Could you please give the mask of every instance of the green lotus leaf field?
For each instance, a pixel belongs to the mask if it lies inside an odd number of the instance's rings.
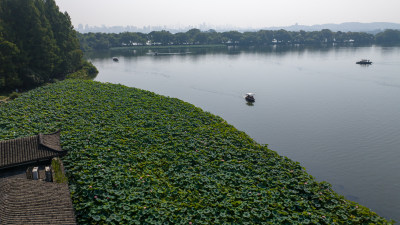
[[[228,124],[221,118],[175,98],[164,97],[151,92],[119,85],[79,80],[67,80],[28,91],[12,102],[0,104],[0,140],[4,140],[61,130],[62,147],[70,152],[63,159],[78,223],[83,224],[390,224],[394,221],[387,221],[365,207],[345,199],[333,191],[329,183],[316,181],[299,164],[255,142],[247,135]]]

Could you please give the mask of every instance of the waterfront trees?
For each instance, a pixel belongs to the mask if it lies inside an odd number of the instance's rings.
[[[391,44],[400,43],[400,31],[398,30],[393,30],[389,29],[376,35],[376,39],[377,43],[381,43],[382,44],[386,43],[387,44]]]
[[[82,49],[86,51],[91,50],[95,50],[106,49],[114,47],[120,47],[138,45],[207,45],[214,44],[218,45],[222,44],[231,45],[253,45],[290,44],[322,44],[345,43],[363,44],[384,43],[392,43],[390,44],[400,43],[400,31],[390,30],[380,33],[375,36],[372,34],[361,32],[334,32],[328,29],[324,29],[320,31],[307,32],[302,30],[301,31],[271,30],[262,30],[255,32],[240,32],[236,31],[222,32],[216,32],[215,30],[203,31],[196,29],[192,29],[186,32],[181,32],[174,34],[167,31],[154,31],[148,34],[130,32],[126,32],[118,34],[100,33],[94,33],[78,34],[80,40]]]

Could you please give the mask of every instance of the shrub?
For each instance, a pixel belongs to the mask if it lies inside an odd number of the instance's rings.
[[[93,79],[97,76],[98,72],[97,68],[90,62],[86,61],[83,61],[82,64],[82,68],[79,70],[71,74],[67,75],[66,79],[67,78],[72,79],[84,79],[88,80]]]
[[[9,99],[12,100],[13,100],[19,97],[20,95],[20,93],[14,92],[13,92],[9,95]]]
[[[53,182],[58,183],[68,183],[68,179],[67,178],[64,174],[64,170],[63,167],[61,160],[58,158],[54,158],[51,163],[51,165],[53,172]]]

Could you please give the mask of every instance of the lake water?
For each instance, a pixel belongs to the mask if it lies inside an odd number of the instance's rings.
[[[238,129],[244,131],[259,143],[269,144],[269,148],[302,164],[317,180],[330,182],[338,193],[371,209],[384,217],[400,221],[400,47],[386,47],[371,46],[367,47],[270,47],[260,48],[176,49],[159,50],[156,57],[151,50],[132,50],[101,52],[96,52],[85,55],[99,70],[97,81],[116,83],[147,90],[163,95],[179,98],[223,118]],[[247,105],[242,95],[247,92],[255,92],[256,102],[252,105]],[[372,59],[373,65],[363,66],[354,63],[362,58]],[[119,57],[119,62],[112,62],[112,56]]]

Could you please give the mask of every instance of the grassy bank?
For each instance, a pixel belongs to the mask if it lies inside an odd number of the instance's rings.
[[[51,132],[62,129],[62,148],[70,151],[63,160],[79,224],[219,224],[227,223],[254,224],[390,224],[386,220],[362,206],[347,200],[333,191],[328,183],[315,181],[299,164],[270,150],[266,146],[258,144],[244,133],[239,131],[218,117],[177,99],[164,97],[147,91],[116,85],[80,80],[66,80],[27,92],[15,100],[0,106],[0,141],[45,132]]]

